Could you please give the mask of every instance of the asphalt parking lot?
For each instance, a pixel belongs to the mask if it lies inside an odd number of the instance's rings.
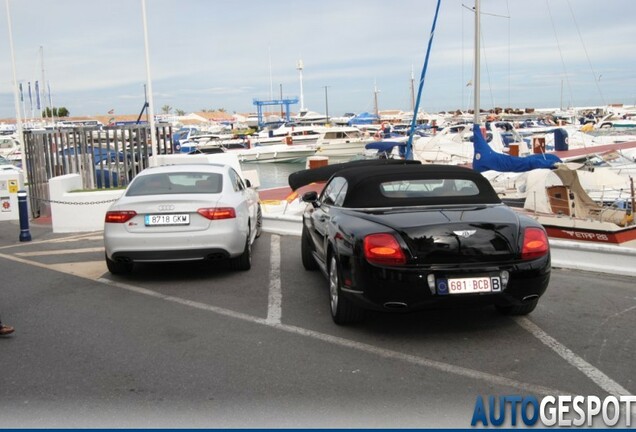
[[[33,242],[19,243],[10,223],[0,223],[0,269],[4,281],[0,296],[0,317],[17,328],[15,337],[0,340],[0,356],[9,369],[0,378],[0,423],[6,427],[79,426],[131,427],[469,427],[477,395],[623,395],[636,393],[633,369],[636,352],[636,283],[629,277],[554,269],[550,288],[531,316],[517,318],[501,317],[492,308],[455,311],[431,311],[409,314],[371,314],[364,323],[348,327],[334,326],[329,315],[327,281],[319,272],[305,272],[300,261],[299,237],[264,234],[254,244],[252,270],[235,273],[226,266],[206,263],[139,265],[131,275],[117,278],[106,271],[101,233],[53,235],[43,227],[34,227]]]

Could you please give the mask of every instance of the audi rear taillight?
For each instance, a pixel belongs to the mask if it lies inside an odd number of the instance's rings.
[[[538,258],[547,254],[549,250],[549,244],[546,232],[542,228],[531,227],[524,230],[522,251],[521,258],[525,260],[534,259]]]
[[[236,213],[234,208],[226,207],[220,207],[218,208],[206,208],[198,209],[197,213],[206,218],[210,220],[232,219],[236,217]]]
[[[372,234],[365,237],[363,243],[364,256],[370,263],[386,265],[402,265],[406,263],[406,257],[396,238],[390,234],[383,233],[379,234]]]
[[[105,223],[124,223],[128,221],[138,214],[134,211],[108,211],[105,216]]]

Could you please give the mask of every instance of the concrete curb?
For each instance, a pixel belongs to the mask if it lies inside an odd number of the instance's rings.
[[[574,241],[554,239],[550,239],[553,267],[629,276],[636,276],[636,248],[626,246],[622,246],[607,244],[594,244]]]
[[[629,276],[636,276],[636,248],[632,247],[607,244],[593,244],[584,242],[554,239],[550,239],[552,267],[559,268]],[[302,216],[271,215],[263,214],[263,230],[269,233],[281,235],[291,235],[300,236],[302,229]]]

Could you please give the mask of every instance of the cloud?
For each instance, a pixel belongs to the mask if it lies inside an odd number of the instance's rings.
[[[304,0],[246,1],[147,0],[149,52],[155,104],[161,106],[165,101],[189,111],[210,105],[223,106],[230,111],[253,111],[252,98],[278,95],[281,85],[286,96],[299,96],[299,76],[295,62],[304,59],[303,79],[306,105],[318,107],[324,106],[324,86],[329,86],[330,112],[358,111],[369,106],[375,81],[382,92],[380,98],[383,108],[409,109],[410,103],[410,74],[413,66],[416,78],[420,76],[436,3],[432,0],[397,0],[389,5],[381,0],[324,0],[319,4]],[[492,0],[482,3],[482,11],[494,15],[482,15],[483,50],[482,63],[495,99],[509,99],[508,81],[518,104],[554,104],[552,85],[560,86],[560,77],[571,76],[575,93],[588,92],[593,74],[589,66],[602,75],[606,93],[619,96],[635,86],[634,61],[628,54],[636,36],[636,27],[631,22],[636,13],[636,2],[625,0],[602,2],[595,0],[524,1]],[[65,102],[74,113],[118,104],[117,112],[136,111],[146,76],[141,3],[128,0],[23,0],[11,4],[17,75],[20,80],[41,80],[39,47],[43,45],[46,79],[51,82],[55,101]],[[473,13],[458,2],[442,1],[423,93],[428,106],[455,108],[466,102],[466,82],[472,78]],[[12,95],[11,62],[0,62],[0,96]],[[14,116],[12,104],[0,105],[0,117]],[[0,45],[0,58],[10,59],[7,45]],[[0,32],[6,32],[6,19],[0,18]]]

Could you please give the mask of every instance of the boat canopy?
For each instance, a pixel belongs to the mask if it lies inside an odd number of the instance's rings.
[[[378,123],[380,119],[377,115],[367,112],[363,112],[351,118],[348,122],[348,126],[359,125],[366,125],[376,123]]]
[[[501,172],[524,172],[542,168],[554,168],[557,163],[561,163],[561,159],[555,155],[549,154],[538,154],[520,157],[498,153],[491,149],[482,134],[479,124],[473,124],[473,145],[474,149],[473,164],[473,169],[482,172],[489,170]]]

